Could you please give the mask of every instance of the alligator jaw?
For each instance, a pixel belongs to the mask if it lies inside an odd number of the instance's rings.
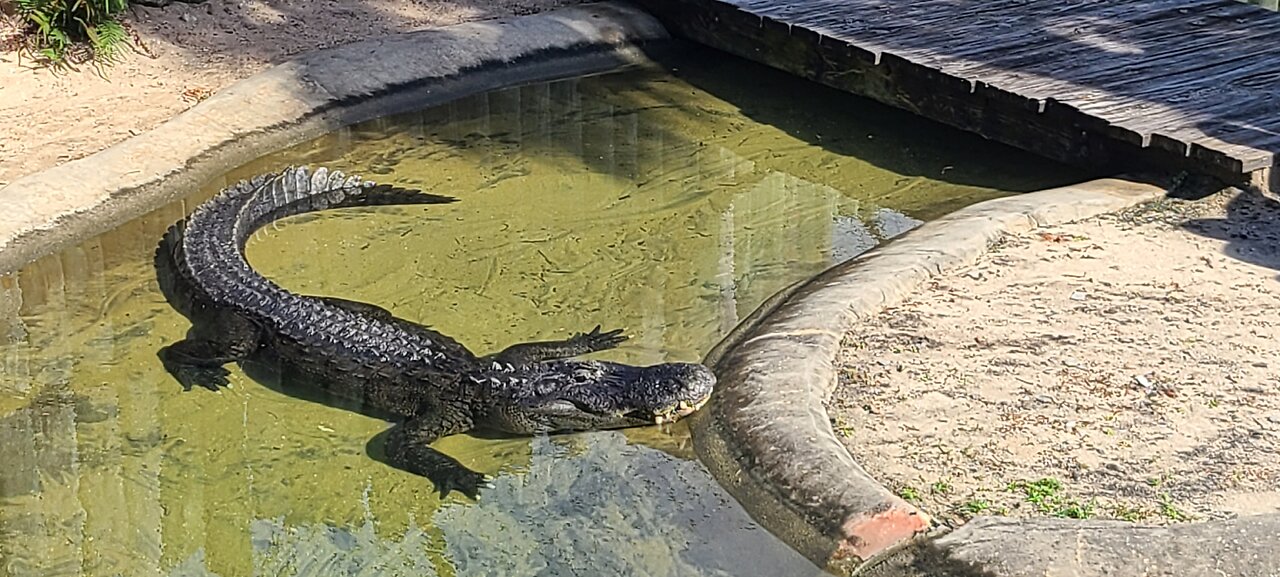
[[[711,397],[707,395],[698,400],[692,402],[686,401],[680,401],[674,406],[656,413],[654,417],[654,422],[659,425],[674,422],[693,413],[703,406]]]

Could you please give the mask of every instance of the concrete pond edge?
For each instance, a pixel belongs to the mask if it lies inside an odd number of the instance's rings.
[[[228,170],[265,154],[361,121],[418,109],[497,88],[603,72],[649,62],[641,47],[671,39],[663,26],[649,14],[622,2],[608,2],[559,9],[529,16],[474,22],[383,37],[303,54],[232,85],[159,126],[92,155],[17,179],[0,190],[0,272],[5,275],[43,256],[62,250],[193,191]]]
[[[689,420],[700,459],[764,527],[779,536],[818,565],[841,574],[927,575],[1145,575],[1152,566],[1167,566],[1173,574],[1188,574],[1190,544],[1215,538],[1239,553],[1234,557],[1260,566],[1261,557],[1229,544],[1269,542],[1273,551],[1280,551],[1280,539],[1272,537],[1280,518],[1196,524],[1169,528],[1140,527],[1124,523],[989,518],[977,520],[938,539],[928,515],[887,490],[853,459],[831,426],[825,406],[837,382],[835,362],[844,334],[862,319],[904,299],[929,279],[974,262],[1001,236],[1084,219],[1162,197],[1166,191],[1155,185],[1110,178],[978,203],[928,223],[886,245],[782,291],[760,307],[706,356],[720,379],[712,402]],[[1064,535],[1071,543],[1100,542],[1093,551],[1111,550],[1098,561],[1078,557],[1074,548],[1060,547]],[[1256,575],[1280,575],[1274,560],[1271,572]],[[1156,531],[1165,541],[1144,538]],[[1114,572],[1128,563],[1133,572]]]

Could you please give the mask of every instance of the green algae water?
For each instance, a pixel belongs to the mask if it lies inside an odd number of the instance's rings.
[[[695,360],[772,293],[950,210],[979,200],[1081,180],[1081,175],[1046,161],[736,60],[693,49],[661,67],[505,89],[424,111],[354,126],[258,160],[176,203],[0,280],[0,576],[333,575],[812,575],[818,570],[755,524],[697,462],[683,425],[522,439],[457,436],[439,441],[438,447],[497,480],[478,502],[436,497],[429,482],[376,461],[368,441],[388,424],[327,404],[289,396],[271,384],[270,367],[234,368],[230,390],[183,392],[155,358],[157,349],[182,337],[188,325],[159,295],[150,256],[165,228],[226,183],[289,164],[321,164],[378,180],[456,197],[453,205],[337,211],[294,218],[257,234],[248,253],[258,270],[293,291],[368,301],[448,334],[482,355],[521,341],[561,338],[596,326],[625,328],[632,340],[598,357],[633,363]]]

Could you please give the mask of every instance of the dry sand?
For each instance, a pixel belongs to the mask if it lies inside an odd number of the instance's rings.
[[[133,135],[150,129],[225,86],[249,76],[296,53],[382,35],[476,20],[526,14],[576,3],[580,0],[381,0],[377,1],[297,0],[251,0],[243,2],[208,0],[200,4],[175,3],[165,8],[130,7],[125,23],[137,34],[139,49],[120,63],[97,71],[91,65],[79,65],[78,70],[58,72],[37,66],[14,52],[0,52],[0,187],[24,175],[91,154]],[[14,29],[12,19],[0,23],[0,41]]]
[[[862,323],[846,339],[841,361],[841,382],[830,406],[834,424],[857,459],[874,476],[948,523],[958,523],[978,512],[1029,515],[1091,516],[1165,522],[1280,510],[1280,203],[1259,194],[1223,192],[1197,203],[1164,201],[1066,226],[1005,238],[975,265],[934,281],[910,300]]]

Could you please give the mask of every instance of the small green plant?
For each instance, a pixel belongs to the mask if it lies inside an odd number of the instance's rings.
[[[1115,518],[1130,522],[1138,522],[1150,515],[1148,512],[1140,508],[1119,504],[1112,507],[1112,514]]]
[[[77,45],[86,48],[85,59],[100,63],[107,63],[119,60],[128,41],[128,33],[115,16],[127,8],[128,0],[12,0],[18,15],[29,23],[31,41],[26,48],[54,66],[67,63]]]
[[[1061,482],[1053,478],[1043,478],[1035,481],[1014,481],[1008,485],[1008,490],[1012,492],[1020,492],[1024,494],[1028,502],[1033,504],[1046,513],[1062,487]]]
[[[1026,501],[1034,505],[1038,512],[1058,517],[1082,519],[1091,518],[1094,514],[1094,506],[1092,502],[1086,503],[1065,499],[1060,494],[1063,485],[1059,480],[1052,478],[1044,478],[1034,481],[1027,481],[1023,480],[1009,483],[1006,490],[1022,493],[1025,497]]]
[[[971,499],[960,506],[962,511],[970,515],[978,515],[991,509],[991,504],[985,500],[979,499]]]
[[[1054,516],[1075,519],[1088,519],[1094,517],[1094,502],[1085,503],[1081,503],[1074,501],[1070,501],[1053,511]]]
[[[832,417],[831,422],[833,430],[841,436],[844,437],[852,437],[855,432],[855,427],[850,423],[839,417]]]
[[[930,491],[935,494],[946,494],[951,492],[952,486],[944,480],[939,480],[930,485]]]
[[[902,486],[898,492],[898,496],[907,501],[914,502],[918,502],[920,499],[920,494],[918,490],[910,486]]]
[[[1171,496],[1167,493],[1160,493],[1160,511],[1163,516],[1170,521],[1175,522],[1183,522],[1191,520],[1191,516],[1174,505]]]

